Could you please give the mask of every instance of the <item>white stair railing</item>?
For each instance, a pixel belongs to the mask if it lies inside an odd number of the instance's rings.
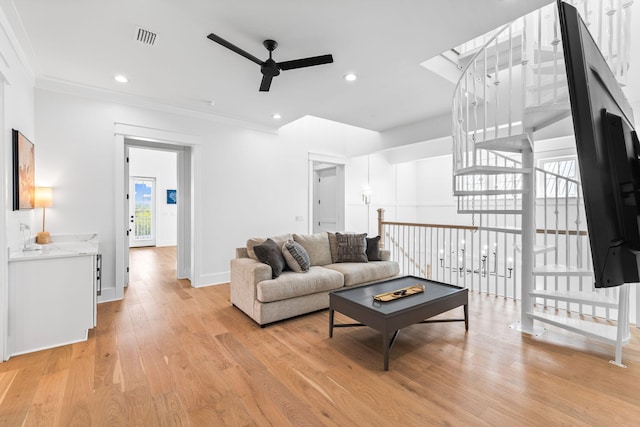
[[[518,24],[508,25],[498,30],[478,49],[464,59],[465,65],[455,89],[452,103],[453,121],[453,184],[459,212],[472,214],[478,226],[470,238],[488,233],[514,238],[501,251],[512,245],[521,260],[514,255],[509,265],[519,264],[521,292],[516,289],[509,296],[522,299],[522,317],[519,329],[534,334],[533,321],[538,320],[616,345],[616,364],[621,365],[621,348],[628,339],[628,321],[635,308],[628,309],[628,285],[614,290],[595,290],[586,226],[581,218],[585,217],[579,182],[552,172],[535,168],[533,149],[535,132],[570,115],[565,69],[558,26],[558,15],[555,3],[523,18]],[[624,43],[630,27],[630,1],[604,0],[595,9],[589,1],[579,2],[588,21],[593,20],[592,28],[610,33],[598,39],[609,46],[602,49],[619,76],[628,72],[628,57]],[[476,273],[486,270],[467,267],[466,249],[458,243],[438,249],[445,255],[438,259],[443,270]],[[482,264],[485,254],[472,243],[471,263]],[[399,244],[392,230],[385,230],[393,244]],[[617,322],[617,327],[601,324],[612,320]],[[447,265],[447,255],[460,258],[456,261],[453,257]],[[490,236],[484,241],[501,240]],[[543,187],[535,189],[536,179]]]
[[[516,255],[516,249],[520,243],[518,235],[479,229],[475,226],[397,222],[384,220],[384,209],[378,209],[378,231],[383,240],[383,247],[391,251],[391,257],[399,263],[401,274],[418,276],[467,288],[473,291],[516,299],[520,298],[520,287],[519,261]]]
[[[597,44],[600,48],[619,82],[625,84],[630,66],[630,46],[632,14],[631,9],[636,0],[567,0],[567,2],[575,6],[586,23]],[[525,33],[524,27],[528,25],[539,26],[537,33],[545,37],[552,37],[557,39],[557,18],[555,1],[548,6],[539,10],[534,16],[530,16],[527,25],[524,18],[514,21],[511,26],[514,33]],[[453,50],[459,54],[462,67],[467,62],[467,58],[481,50],[490,39],[497,35],[498,43],[503,43],[509,37],[498,29],[489,32],[457,46]]]
[[[631,9],[635,0],[570,0],[570,4],[574,5],[588,26],[589,30],[619,82],[625,84],[630,66]]]

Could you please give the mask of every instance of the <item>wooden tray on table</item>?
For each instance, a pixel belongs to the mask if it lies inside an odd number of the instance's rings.
[[[394,291],[378,294],[373,296],[373,299],[380,302],[385,302],[392,301],[397,299],[424,292],[425,288],[424,285],[417,284],[414,285],[398,289]]]

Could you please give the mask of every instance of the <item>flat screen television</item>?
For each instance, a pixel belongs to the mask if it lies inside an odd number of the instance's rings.
[[[640,146],[634,126],[632,110],[606,61],[577,11],[573,6],[558,0],[560,24],[579,167],[583,190],[586,216],[592,256],[596,287],[612,287],[628,283],[640,282],[639,264],[640,248]]]

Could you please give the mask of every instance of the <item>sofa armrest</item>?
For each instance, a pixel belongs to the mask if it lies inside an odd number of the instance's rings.
[[[240,248],[236,248],[235,251],[236,258],[250,258],[246,247],[238,247]]]
[[[380,259],[383,261],[387,261],[391,260],[391,251],[388,249],[380,249]]]
[[[252,317],[254,302],[257,298],[256,285],[263,280],[267,280],[272,278],[272,271],[270,266],[250,258],[236,258],[231,260],[231,268],[230,297],[231,303]]]

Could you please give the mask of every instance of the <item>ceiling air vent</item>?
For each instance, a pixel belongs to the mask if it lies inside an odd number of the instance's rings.
[[[135,33],[135,40],[146,45],[153,46],[157,38],[157,34],[155,33],[140,27],[137,27]]]

